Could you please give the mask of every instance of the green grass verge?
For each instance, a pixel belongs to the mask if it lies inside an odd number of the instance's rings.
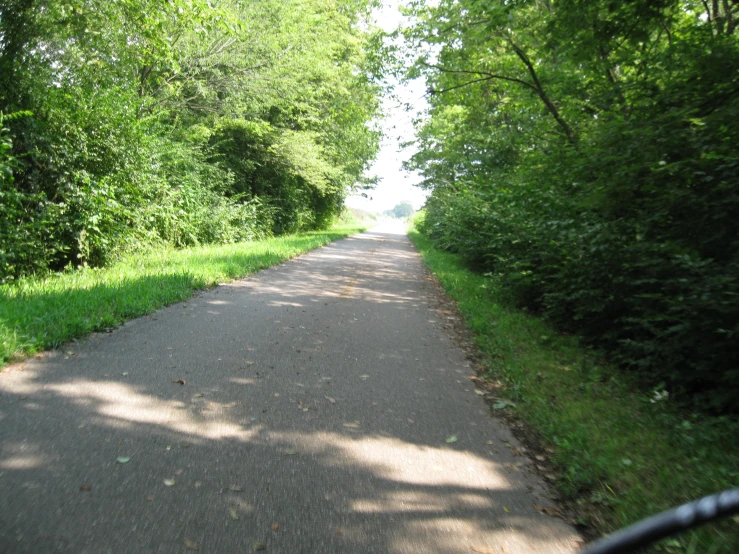
[[[560,335],[541,319],[512,307],[494,279],[469,271],[457,256],[435,249],[430,240],[412,228],[409,233],[425,262],[458,305],[476,339],[487,368],[486,378],[501,383],[500,396],[516,404],[502,409],[523,422],[549,452],[557,474],[556,483],[563,496],[579,507],[580,522],[601,535],[673,506],[738,484],[739,480],[739,426],[735,420],[680,413],[666,399],[658,400],[633,386],[629,378],[571,337]],[[655,552],[734,554],[739,540],[739,521],[735,518],[669,539],[651,550]]]
[[[87,335],[93,332],[112,328],[127,320],[190,297],[193,291],[245,276],[364,229],[361,225],[345,224],[328,230],[276,237],[262,241],[174,250],[158,250],[135,255],[104,269],[81,269],[40,278],[28,278],[0,286],[0,368],[9,362]]]

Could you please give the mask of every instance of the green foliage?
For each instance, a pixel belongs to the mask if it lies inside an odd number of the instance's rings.
[[[674,398],[709,411],[736,412],[739,408],[739,256],[739,154],[739,42],[735,29],[739,7],[683,0],[641,1],[623,3],[582,1],[489,3],[440,1],[436,7],[413,4],[416,22],[405,31],[406,40],[425,53],[408,60],[406,76],[425,75],[430,89],[430,117],[418,128],[418,152],[407,166],[422,171],[425,187],[432,190],[422,230],[440,247],[461,254],[476,267],[501,279],[514,302],[545,314],[552,321],[605,350],[646,387],[665,385]]]
[[[121,2],[62,0],[0,0],[0,111],[22,115],[5,120],[1,137],[0,281],[71,266],[104,266],[128,251],[163,243],[178,246],[238,242],[301,229],[326,228],[339,214],[345,198],[376,153],[379,136],[370,124],[378,108],[378,89],[366,78],[363,48],[368,35],[362,28],[370,6],[367,2],[282,1],[232,2],[126,0]]]
[[[547,321],[511,306],[507,279],[500,274],[488,276],[469,270],[465,258],[436,248],[428,237],[411,228],[410,235],[427,264],[462,311],[480,349],[488,373],[481,376],[498,384],[496,405],[526,423],[545,448],[549,475],[563,496],[572,501],[579,514],[579,523],[589,525],[597,534],[605,534],[672,507],[737,485],[739,450],[736,439],[739,427],[735,419],[677,411],[664,387],[641,392],[630,377],[604,361],[600,353],[584,346],[576,337],[559,334]],[[648,552],[696,552],[733,553],[739,537],[739,529],[731,519],[697,529],[662,542]],[[428,226],[430,214],[423,214],[415,219],[415,225]]]
[[[399,219],[404,218],[410,217],[415,211],[411,203],[406,201],[399,203],[390,210],[386,210],[385,214]]]

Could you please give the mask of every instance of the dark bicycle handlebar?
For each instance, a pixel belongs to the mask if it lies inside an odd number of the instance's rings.
[[[697,500],[640,521],[630,526],[598,540],[583,549],[580,554],[612,554],[631,553],[636,548],[649,545],[661,539],[677,533],[739,512],[739,488],[734,488],[712,495]]]

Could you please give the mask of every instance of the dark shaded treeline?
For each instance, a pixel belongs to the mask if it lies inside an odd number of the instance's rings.
[[[721,412],[739,411],[739,136],[739,2],[679,0],[587,1],[583,0],[488,2],[472,0],[441,1],[436,8],[413,2],[411,12],[417,18],[403,32],[412,49],[394,53],[407,77],[425,76],[429,85],[430,117],[418,128],[418,151],[408,166],[420,170],[431,193],[423,229],[439,246],[465,255],[477,268],[502,281],[518,304],[544,313],[563,328],[604,349],[645,384],[703,409]]]

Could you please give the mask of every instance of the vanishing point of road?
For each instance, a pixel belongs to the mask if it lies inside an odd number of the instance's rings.
[[[291,554],[354,553],[569,553],[577,550],[577,534],[561,520],[536,510],[551,501],[526,461],[510,452],[517,444],[505,425],[491,416],[484,400],[475,393],[469,360],[448,334],[436,300],[439,293],[403,231],[385,227],[342,240],[242,280],[226,284],[102,334],[8,368],[0,374],[0,553],[246,553],[256,551]]]

